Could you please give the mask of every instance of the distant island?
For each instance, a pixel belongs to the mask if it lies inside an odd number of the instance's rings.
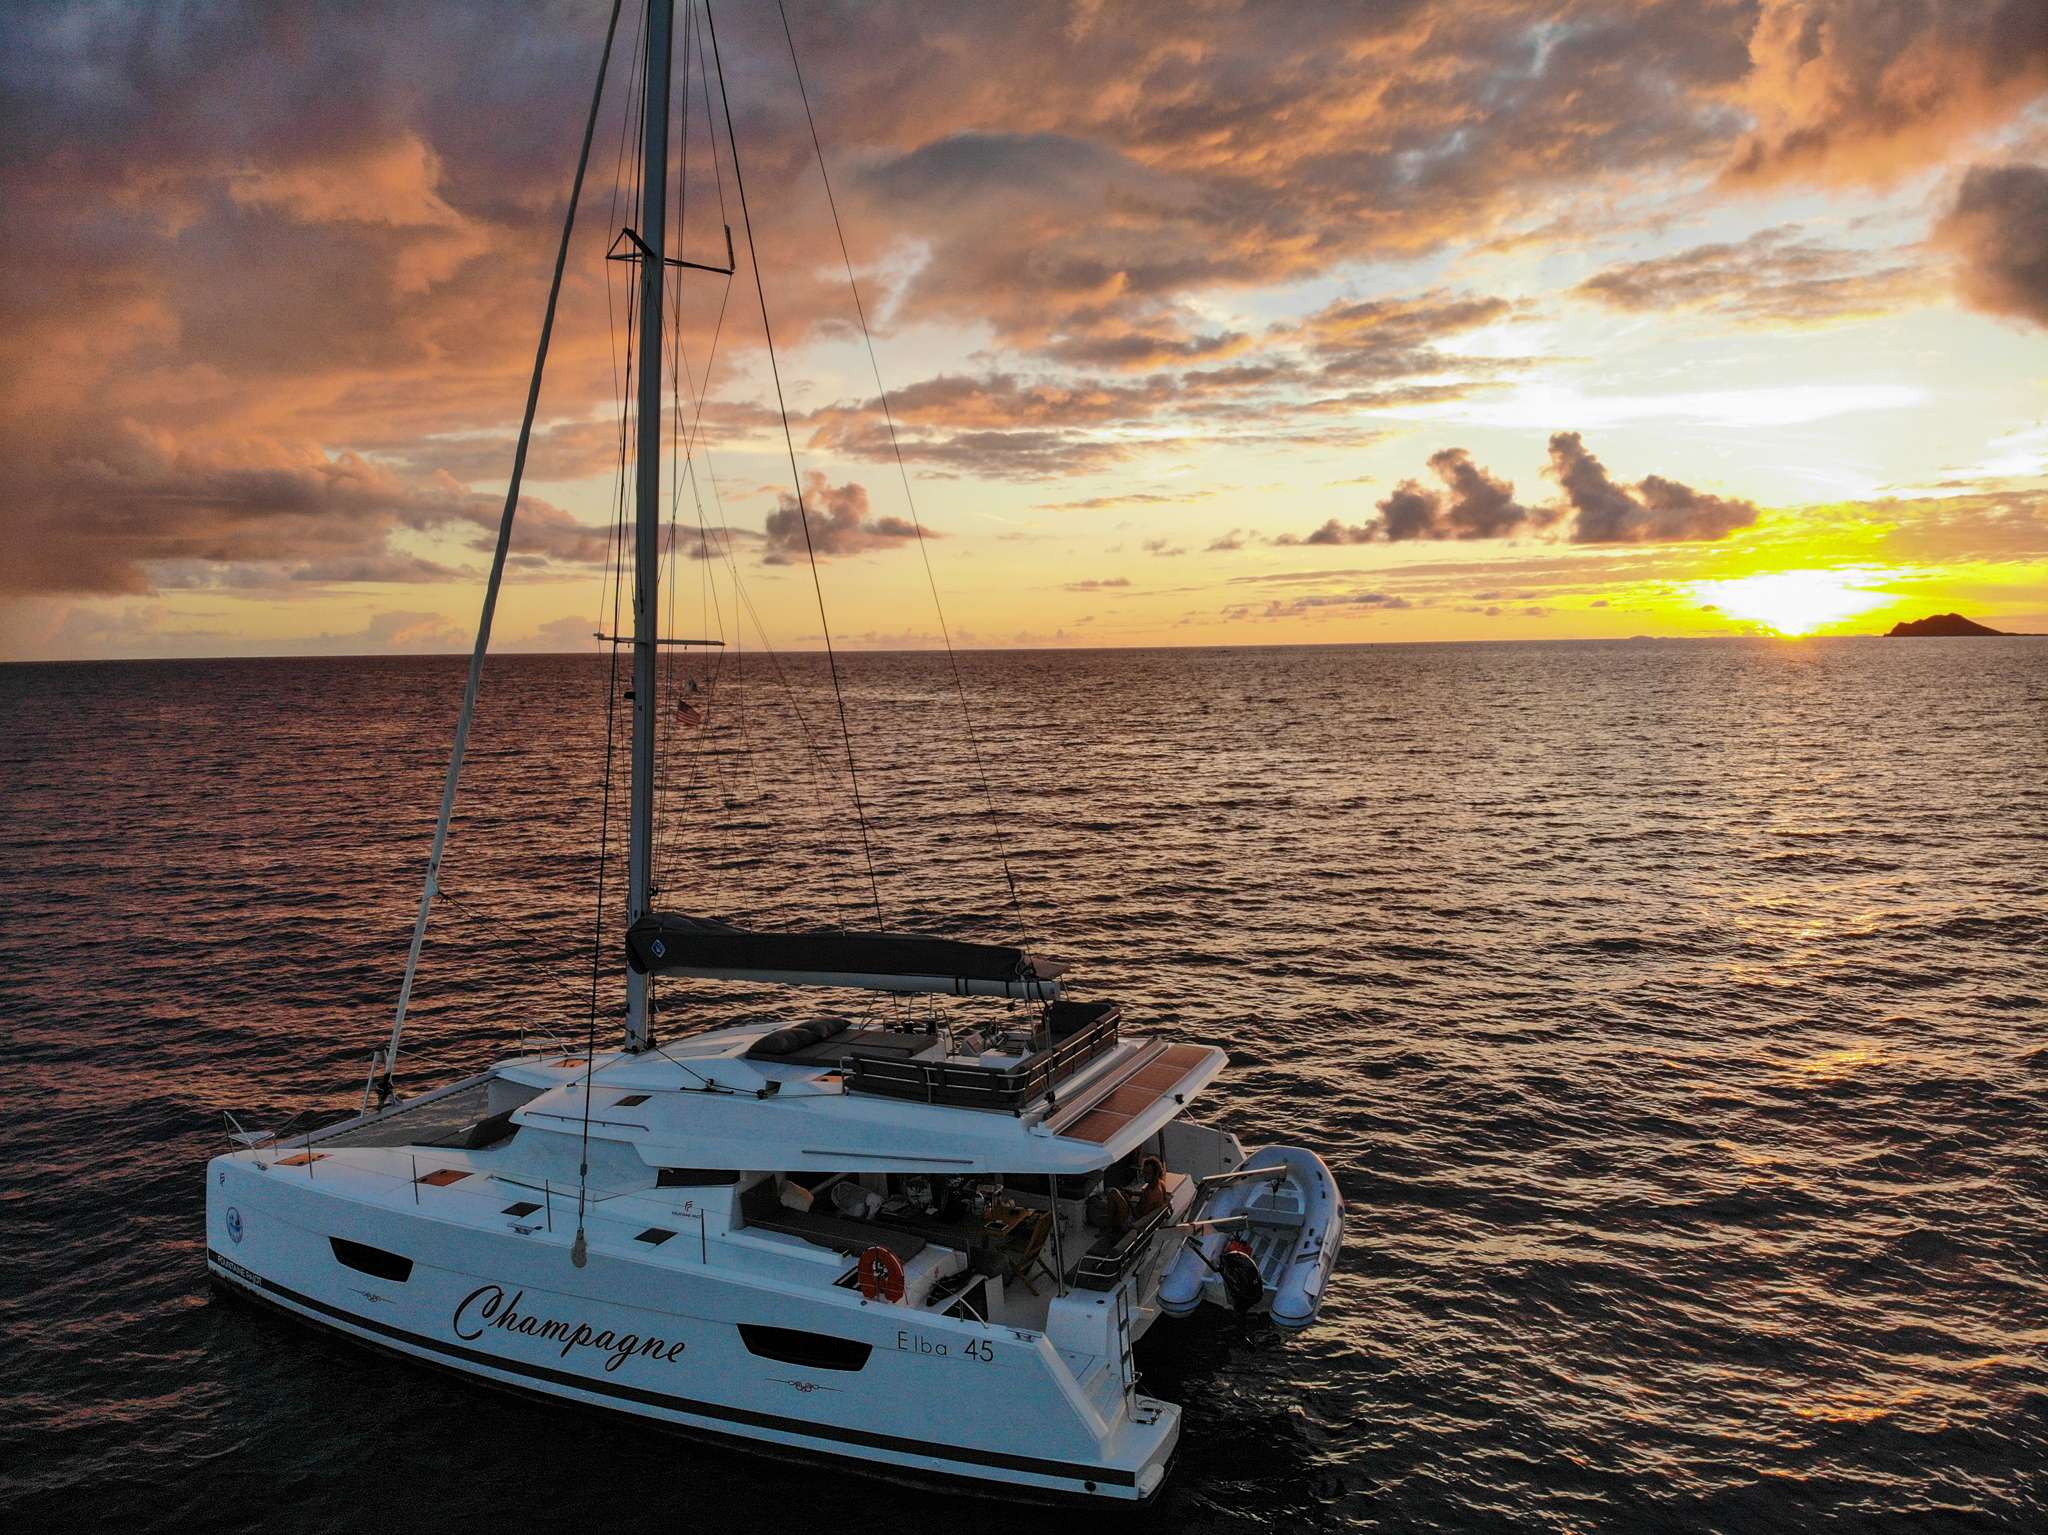
[[[1885,637],[1973,637],[1986,636],[2003,637],[2006,633],[1983,625],[1953,613],[1929,616],[1923,619],[1895,624]]]

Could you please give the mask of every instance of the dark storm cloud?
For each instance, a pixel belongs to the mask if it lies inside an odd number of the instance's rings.
[[[1717,540],[1758,521],[1760,510],[1754,503],[1709,495],[1653,474],[1630,489],[1614,481],[1600,461],[1586,449],[1578,432],[1556,433],[1549,439],[1550,471],[1562,489],[1573,514],[1568,537],[1580,544],[1651,543]]]
[[[1974,307],[2048,326],[2048,165],[1973,165],[1966,174],[1953,207],[1938,227],[1936,240],[1956,253],[1960,261],[1959,286],[1964,298]]]

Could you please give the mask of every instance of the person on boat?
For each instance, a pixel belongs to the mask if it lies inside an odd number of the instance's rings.
[[[1145,1181],[1143,1189],[1138,1198],[1135,1214],[1139,1219],[1169,1203],[1169,1196],[1165,1186],[1165,1170],[1159,1158],[1148,1156],[1143,1159],[1142,1170]]]

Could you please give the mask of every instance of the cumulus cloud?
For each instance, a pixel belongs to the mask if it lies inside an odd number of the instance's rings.
[[[1763,0],[1748,42],[1750,66],[1737,94],[1754,115],[1755,127],[1737,147],[1727,172],[1732,179],[1765,182],[1794,178],[1881,182],[1943,161],[1960,143],[1998,124],[2048,87],[2048,9],[2037,0]]]
[[[1427,462],[1444,487],[1434,491],[1414,479],[1404,480],[1376,506],[1376,516],[1356,524],[1334,517],[1306,535],[1282,534],[1271,541],[1277,545],[1324,546],[1393,542],[1495,539],[1557,529],[1574,543],[1651,543],[1714,540],[1757,521],[1759,510],[1752,502],[1714,497],[1655,474],[1628,488],[1615,482],[1577,433],[1557,433],[1549,440],[1550,470],[1564,491],[1565,503],[1531,507],[1516,500],[1512,483],[1485,470],[1462,448],[1439,449]]]
[[[1380,535],[1380,524],[1376,520],[1358,524],[1346,524],[1340,519],[1333,517],[1306,535],[1281,534],[1274,537],[1273,542],[1278,545],[1328,546],[1369,543]]]
[[[919,536],[917,527],[909,519],[893,516],[872,516],[867,490],[859,483],[831,484],[823,473],[813,470],[805,475],[802,502],[794,493],[782,493],[777,509],[769,514],[765,526],[766,550],[762,559],[768,564],[786,564],[806,559],[813,553],[822,558],[867,553],[896,547]],[[942,537],[936,529],[924,528],[925,538]]]
[[[1554,434],[1549,440],[1550,474],[1557,480],[1573,513],[1569,536],[1572,542],[1584,544],[1647,543],[1717,540],[1756,522],[1761,512],[1753,502],[1712,496],[1654,474],[1630,488],[1616,482],[1575,431]]]
[[[1963,179],[1953,207],[1938,226],[1936,239],[1959,257],[1959,285],[1962,295],[1974,307],[2048,326],[2048,165],[1973,165]]]
[[[1334,545],[1421,540],[1465,540],[1505,538],[1521,530],[1548,526],[1556,518],[1553,510],[1527,508],[1515,499],[1513,484],[1482,469],[1465,449],[1447,448],[1432,455],[1428,463],[1445,487],[1442,491],[1430,490],[1414,479],[1405,480],[1377,504],[1377,516],[1362,523],[1348,525],[1335,517],[1305,536],[1283,535],[1274,541],[1281,544]]]
[[[1514,485],[1479,468],[1464,449],[1444,449],[1431,456],[1430,466],[1444,483],[1447,492],[1439,500],[1436,527],[1425,536],[1485,539],[1505,537],[1540,517],[1514,499]]]

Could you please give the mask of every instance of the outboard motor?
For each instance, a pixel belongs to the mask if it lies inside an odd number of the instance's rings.
[[[1255,1150],[1236,1167],[1201,1178],[1188,1222],[1189,1238],[1163,1276],[1157,1294],[1163,1312],[1185,1317],[1206,1302],[1227,1308],[1241,1318],[1264,1313],[1282,1330],[1297,1331],[1315,1322],[1342,1243],[1344,1205],[1334,1177],[1321,1158],[1304,1148],[1279,1146]]]
[[[1250,1245],[1240,1239],[1232,1239],[1225,1246],[1216,1264],[1231,1310],[1242,1320],[1264,1299],[1264,1281]]]

